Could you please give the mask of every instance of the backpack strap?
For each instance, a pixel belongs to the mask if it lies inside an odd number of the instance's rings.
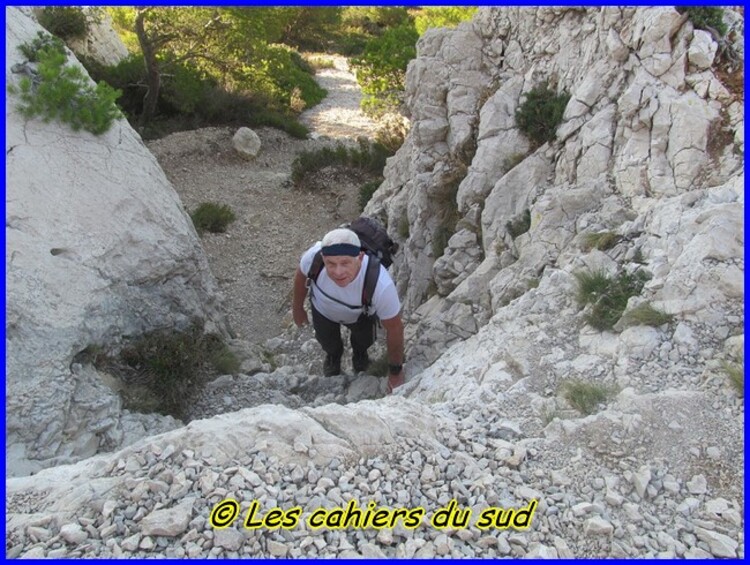
[[[371,254],[368,254],[369,258],[362,294],[362,302],[364,309],[364,314],[368,316],[371,315],[369,311],[372,304],[372,300],[379,277],[380,271],[380,260],[375,256]]]
[[[309,287],[309,281],[316,281],[324,265],[322,251],[319,250],[314,256],[311,265],[311,267],[307,274],[308,282]]]

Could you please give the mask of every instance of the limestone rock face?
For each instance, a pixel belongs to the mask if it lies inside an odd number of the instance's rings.
[[[185,328],[194,317],[218,332],[225,332],[218,289],[190,219],[158,163],[124,119],[118,120],[107,133],[97,136],[84,131],[75,132],[62,123],[23,118],[15,109],[15,98],[8,96],[6,108],[6,267],[7,301],[6,322],[7,427],[8,473],[25,473],[52,461],[64,462],[95,453],[101,446],[116,447],[122,438],[119,400],[95,372],[86,370],[73,361],[89,345],[111,344],[156,328]],[[34,38],[41,27],[17,9],[6,8],[6,82],[14,84],[19,80],[10,68],[23,59],[17,46]],[[69,54],[71,65],[78,62]]]
[[[128,50],[112,27],[112,21],[109,15],[101,9],[94,13],[87,11],[89,15],[88,22],[88,31],[85,38],[71,40],[68,45],[78,55],[87,56],[104,65],[112,66],[117,64],[128,56]]]
[[[702,212],[693,216],[707,231],[702,235],[675,219],[696,238],[690,257],[718,254],[730,261],[738,260],[742,228],[729,202],[743,202],[732,187],[743,179],[744,121],[741,95],[730,92],[716,72],[717,42],[672,8],[496,8],[480,10],[472,21],[453,30],[430,30],[418,41],[418,57],[408,65],[405,98],[413,125],[406,141],[387,168],[384,181],[365,210],[398,227],[402,252],[392,269],[413,334],[408,357],[427,365],[472,326],[479,328],[503,307],[533,287],[548,267],[561,267],[580,254],[581,234],[609,230],[633,242],[642,228],[654,219],[667,228],[665,205],[675,214],[690,202],[700,202]],[[515,113],[529,90],[542,83],[571,95],[554,140],[536,148],[515,125]],[[721,283],[701,294],[691,294],[692,308],[704,307],[717,292],[737,298],[740,266],[722,267]],[[681,290],[664,283],[670,302],[708,276],[696,263],[689,278],[674,277]],[[647,251],[651,244],[639,239],[637,245],[621,245],[611,257],[613,273],[627,252]],[[474,319],[457,325],[446,316],[458,305]],[[742,27],[733,11],[725,18],[735,33]],[[722,204],[705,195],[715,190],[730,200]],[[732,237],[708,236],[709,225]],[[705,251],[704,244],[718,246],[722,239],[724,250]],[[665,250],[659,249],[657,263],[666,266]],[[734,57],[743,54],[733,46]],[[684,300],[679,309],[689,309]]]

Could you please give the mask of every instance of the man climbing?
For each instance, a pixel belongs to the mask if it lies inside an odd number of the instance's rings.
[[[393,281],[385,268],[378,264],[379,269],[374,272],[376,282],[373,290],[365,288],[369,264],[377,259],[364,252],[358,235],[352,230],[341,228],[328,232],[321,242],[316,243],[303,254],[295,276],[293,294],[293,316],[295,324],[300,327],[308,323],[308,317],[304,307],[304,301],[309,282],[313,323],[316,338],[325,352],[324,375],[329,376],[340,374],[341,359],[344,349],[339,326],[343,324],[351,330],[352,364],[355,372],[366,370],[369,364],[368,349],[375,341],[375,329],[378,318],[385,329],[389,371],[388,392],[404,384],[403,359],[403,325],[400,315],[401,305]],[[323,264],[318,273],[313,273],[319,251]]]

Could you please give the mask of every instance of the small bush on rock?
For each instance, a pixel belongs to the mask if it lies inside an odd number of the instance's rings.
[[[20,65],[20,71],[28,75],[22,77],[17,88],[12,85],[8,85],[8,91],[13,94],[18,94],[21,101],[17,108],[25,118],[40,117],[46,122],[56,119],[71,126],[74,131],[84,129],[98,136],[109,129],[114,121],[122,115],[115,102],[121,93],[104,82],[99,82],[93,89],[88,79],[80,68],[66,65],[67,57],[62,43],[53,39],[47,40],[41,35],[31,43],[20,45],[19,50],[32,62],[37,62],[36,69],[31,68],[28,64]]]
[[[24,43],[18,46],[19,50],[30,63],[35,63],[39,62],[39,55],[41,51],[53,50],[65,53],[65,44],[58,38],[40,31],[34,39],[30,42]]]
[[[382,177],[382,172],[389,153],[383,146],[377,143],[371,143],[362,137],[357,147],[348,147],[338,142],[334,147],[324,147],[311,151],[304,151],[297,156],[292,165],[292,181],[298,186],[302,185],[307,176],[324,168],[333,166],[338,167],[348,167],[372,174],[376,174]]]
[[[416,43],[419,37],[412,22],[406,21],[398,26],[387,30],[380,36],[368,42],[362,56],[352,59],[351,66],[355,71],[358,82],[362,88],[363,98],[361,104],[362,110],[370,116],[378,117],[387,112],[396,111],[400,105],[405,85],[406,69],[409,61],[416,57]]]
[[[227,205],[221,205],[214,203],[208,202],[201,204],[191,215],[192,220],[196,230],[200,233],[207,231],[214,233],[224,233],[228,225],[237,218],[231,208]]]
[[[37,17],[39,24],[54,35],[64,40],[80,38],[84,37],[88,31],[88,23],[87,16],[81,8],[75,7],[56,6],[54,7],[46,7],[40,10]]]
[[[246,124],[251,127],[259,127],[266,126],[275,128],[284,131],[293,137],[299,139],[306,139],[309,133],[309,129],[298,121],[294,117],[281,113],[268,110],[259,109],[250,114]]]
[[[556,130],[562,121],[564,111],[571,96],[566,92],[556,93],[546,85],[540,85],[532,89],[525,95],[525,99],[520,105],[516,112],[515,118],[517,127],[531,140],[538,146],[554,140],[556,135]]]
[[[513,239],[515,239],[521,235],[529,231],[531,223],[530,209],[526,209],[521,216],[507,222],[506,225],[506,229]]]
[[[581,381],[570,381],[563,384],[563,394],[568,403],[584,415],[589,415],[595,412],[600,404],[606,401],[610,395],[610,391],[607,387],[593,383]]]
[[[227,345],[222,342],[219,342],[211,348],[210,357],[210,361],[214,368],[221,374],[237,374],[240,370],[241,363],[233,351],[231,351]]]
[[[655,308],[649,303],[645,302],[626,312],[623,318],[623,322],[628,326],[637,325],[644,325],[656,327],[669,323],[673,320],[673,316]]]
[[[727,375],[732,386],[739,394],[742,397],[744,397],[744,358],[738,363],[731,363],[724,361],[722,363],[722,367]]]
[[[723,9],[719,7],[679,6],[675,9],[681,14],[687,14],[689,19],[695,28],[703,30],[707,30],[711,28],[718,32],[721,37],[726,36],[727,28],[723,21]]]
[[[359,202],[360,210],[363,211],[375,192],[384,179],[380,178],[373,181],[368,182],[364,184],[360,187],[359,194]]]
[[[420,37],[430,28],[453,28],[462,22],[471,20],[477,11],[478,7],[448,6],[440,7],[423,7],[417,14],[415,18],[415,27]]]
[[[123,394],[126,408],[143,412],[157,412],[184,419],[190,398],[201,390],[208,376],[217,372],[225,374],[235,372],[239,365],[220,337],[212,334],[204,334],[199,324],[194,322],[186,331],[158,330],[145,334],[122,349],[118,358],[107,361],[107,368],[120,375],[127,386]]]
[[[612,232],[602,232],[598,233],[589,233],[584,235],[583,240],[583,246],[584,250],[588,251],[595,248],[602,251],[610,249],[618,243],[620,239],[618,235]]]
[[[393,114],[386,114],[379,122],[378,129],[375,135],[376,141],[386,149],[389,154],[395,154],[403,144],[408,133],[408,125],[401,117]]]
[[[592,273],[582,272],[575,274],[578,284],[577,300],[580,306],[591,305],[591,309],[585,317],[585,321],[594,328],[601,331],[612,329],[622,315],[630,297],[639,295],[648,277],[645,272],[640,271],[630,274],[624,271],[613,278],[602,271],[596,271]]]
[[[335,69],[335,62],[331,59],[326,57],[311,55],[304,56],[304,57],[308,65],[315,71],[319,70],[328,69]]]

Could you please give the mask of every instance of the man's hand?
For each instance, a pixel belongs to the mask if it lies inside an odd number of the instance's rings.
[[[387,390],[388,394],[390,394],[398,387],[405,383],[405,378],[403,369],[397,374],[389,374]]]
[[[299,309],[293,309],[293,316],[294,322],[297,327],[301,327],[309,323],[308,315],[304,308]]]

